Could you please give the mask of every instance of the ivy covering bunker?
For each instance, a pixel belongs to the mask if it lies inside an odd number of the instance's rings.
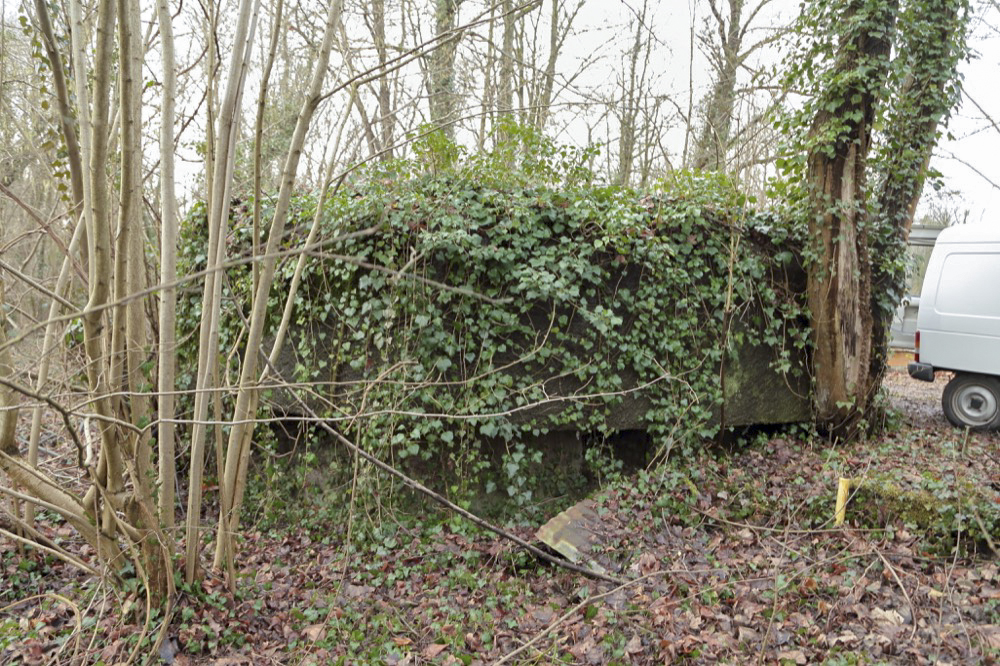
[[[753,211],[751,202],[718,174],[680,173],[651,191],[595,186],[584,182],[540,183],[468,166],[389,179],[371,173],[358,186],[342,188],[323,203],[320,240],[310,251],[295,305],[295,323],[278,368],[284,384],[265,393],[275,413],[293,407],[292,391],[373,451],[464,466],[482,458],[483,442],[500,440],[510,446],[557,429],[607,435],[628,427],[645,429],[661,450],[691,449],[730,425],[808,420],[807,335],[802,308],[803,273],[798,261],[801,239],[774,215]],[[240,334],[252,291],[250,262],[237,262],[227,273],[221,345],[230,360],[242,352]],[[297,254],[315,211],[315,199],[302,195],[295,202],[297,220],[283,244],[291,256],[280,269],[270,306],[272,331],[277,325]],[[202,269],[204,241],[195,208],[183,231],[181,264],[189,273]],[[180,304],[184,332],[180,368],[194,368],[198,301],[193,296]],[[236,205],[229,241],[230,256],[250,256],[250,205]]]

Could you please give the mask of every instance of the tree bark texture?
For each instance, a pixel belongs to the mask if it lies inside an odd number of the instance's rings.
[[[388,59],[386,37],[385,0],[373,0],[371,4],[373,16],[373,34],[379,65],[382,71],[377,83],[377,95],[379,107],[381,135],[380,140],[381,146],[380,157],[381,161],[390,161],[393,157],[394,130],[395,112],[391,105],[391,95],[389,74],[386,70]],[[440,49],[451,48],[450,64],[451,72],[454,70],[455,51],[457,44],[457,38],[441,46]],[[447,0],[453,4],[456,12],[460,0]],[[449,120],[455,109],[451,108],[447,111]],[[454,89],[453,83],[449,92],[453,99]]]
[[[834,79],[842,83],[824,90],[809,134],[814,141],[808,159],[811,214],[809,218],[810,251],[812,258],[808,265],[807,298],[811,316],[813,343],[814,397],[817,422],[835,438],[854,436],[876,389],[871,372],[871,264],[865,215],[866,166],[876,105],[886,74],[895,9],[883,4],[872,10],[861,2],[851,2],[844,23],[855,26],[840,44]]]
[[[322,98],[322,86],[326,76],[331,52],[341,20],[342,0],[336,0],[331,3],[327,16],[325,33],[319,45],[309,87],[304,97],[282,175],[282,183],[275,209],[259,280],[254,298],[246,347],[233,414],[233,424],[229,437],[225,459],[225,469],[220,481],[220,491],[224,493],[223,504],[230,511],[220,513],[219,532],[220,537],[234,532],[237,527],[250,455],[250,438],[247,434],[253,427],[246,424],[251,415],[250,408],[255,403],[258,369],[257,351],[261,345],[267,312],[267,304],[277,264],[276,253],[287,219],[295,182],[297,168],[309,126]],[[222,563],[229,545],[221,537],[217,543],[215,562]]]
[[[218,116],[220,122],[215,138],[209,214],[208,272],[203,292],[201,320],[199,334],[199,353],[194,411],[195,418],[191,438],[191,463],[187,509],[185,579],[193,583],[197,572],[201,539],[200,525],[206,432],[205,422],[211,396],[213,370],[218,362],[219,326],[219,310],[221,306],[222,280],[220,270],[225,258],[225,234],[228,227],[229,203],[240,103],[246,79],[249,46],[252,42],[259,4],[252,0],[241,0],[225,92]]]
[[[645,94],[644,87],[650,50],[648,40],[643,40],[643,35],[648,30],[646,22],[647,12],[647,4],[645,1],[635,22],[635,31],[633,47],[628,55],[629,61],[626,77],[622,81],[622,96],[616,112],[619,122],[619,161],[616,178],[617,183],[624,186],[630,184],[636,149],[637,137],[642,100]],[[643,62],[640,67],[640,56]]]
[[[497,109],[500,117],[509,116],[513,110],[514,62],[514,44],[516,32],[516,25],[513,0],[503,0],[501,7],[503,23],[502,48],[500,56],[500,64],[497,101]]]
[[[559,12],[561,0],[552,0],[551,5],[549,41],[548,46],[549,50],[545,69],[542,75],[541,92],[534,101],[536,106],[532,110],[533,118],[533,125],[537,131],[543,132],[547,120],[553,93],[557,62],[562,42],[559,23]],[[570,23],[571,18],[566,23]]]
[[[171,285],[176,277],[178,229],[179,225],[175,193],[174,138],[176,81],[173,27],[167,0],[157,0],[156,10],[161,40],[161,55],[163,86],[159,142],[161,163],[160,178],[161,254],[160,285]],[[177,293],[175,287],[164,287],[160,294],[157,397],[159,422],[157,434],[158,454],[158,512],[161,525],[168,529],[174,526],[176,470],[175,453],[174,399],[176,342],[175,338]]]
[[[74,207],[78,209],[83,206],[83,169],[79,142],[70,102],[70,97],[65,78],[63,60],[56,44],[56,39],[52,29],[47,4],[42,0],[35,0],[34,4],[39,30],[42,35],[42,41],[50,64],[59,112],[61,129],[65,144],[70,175]]]
[[[90,391],[95,397],[94,408],[100,419],[101,446],[96,468],[92,468],[92,485],[83,503],[99,520],[99,532],[113,542],[118,529],[116,511],[122,507],[123,471],[120,446],[117,440],[118,428],[111,422],[115,417],[110,392],[112,381],[109,355],[113,338],[106,308],[111,297],[114,263],[110,208],[111,190],[107,171],[111,133],[110,99],[115,40],[116,4],[114,0],[101,0],[97,10],[96,47],[92,88],[91,137],[87,143],[90,153],[88,175],[84,190],[87,225],[89,299],[83,316],[84,346],[87,358],[87,373]],[[101,506],[98,502],[99,496],[104,500]]]
[[[45,329],[35,385],[36,392],[41,393],[47,384],[53,351],[58,348],[62,327],[57,323],[57,318],[63,305],[57,300],[53,298],[48,309],[48,323]],[[63,260],[54,292],[58,295],[65,297],[68,288],[73,258],[78,253],[84,234],[84,220],[82,215],[77,218],[77,225],[70,243],[68,253]],[[28,462],[31,467],[37,469],[40,438],[44,409],[42,405],[36,405],[32,411],[32,418],[29,435]],[[26,507],[24,520],[30,526],[34,525],[34,505],[29,503]],[[0,339],[0,347],[4,343]]]

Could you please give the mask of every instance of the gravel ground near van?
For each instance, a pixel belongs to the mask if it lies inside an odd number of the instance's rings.
[[[907,425],[934,428],[949,428],[941,407],[941,397],[945,386],[951,378],[951,373],[938,373],[933,383],[912,379],[903,368],[895,368],[888,372],[883,384],[889,396],[893,408],[897,410]]]

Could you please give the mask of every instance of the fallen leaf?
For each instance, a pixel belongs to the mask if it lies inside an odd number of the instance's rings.
[[[849,630],[844,632],[840,635],[836,637],[831,641],[831,645],[843,644],[845,645],[857,642],[858,638],[856,634]]]
[[[900,613],[892,609],[884,610],[876,607],[872,609],[870,614],[871,618],[877,622],[892,625],[900,625],[904,623],[904,618]]]
[[[587,663],[596,666],[606,664],[607,660],[604,649],[599,645],[597,645],[587,652],[586,657]]]
[[[374,592],[374,588],[367,585],[360,585],[346,584],[344,587],[343,592],[346,597],[354,599],[367,598]]]
[[[323,635],[325,631],[325,624],[315,624],[304,628],[302,632],[305,637],[312,642],[318,641]]]
[[[572,655],[578,659],[582,659],[595,645],[593,638],[591,636],[587,636],[583,641],[579,642],[570,648],[569,651]]]
[[[443,644],[436,644],[436,643],[427,646],[420,654],[426,659],[433,659],[446,649],[447,645]]]
[[[779,661],[792,661],[798,665],[806,664],[808,660],[803,652],[797,649],[795,650],[788,650],[779,652],[778,657]]]
[[[644,552],[638,560],[639,570],[643,575],[658,571],[660,567],[659,559],[651,552]]]
[[[531,614],[535,619],[544,624],[548,624],[554,617],[554,611],[544,607],[539,607],[530,611]]]
[[[992,650],[1000,650],[1000,625],[988,625],[983,627],[981,631],[987,645]]]

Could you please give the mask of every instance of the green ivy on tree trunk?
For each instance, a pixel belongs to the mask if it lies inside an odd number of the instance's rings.
[[[940,128],[958,99],[959,81],[957,66],[965,52],[968,0],[813,0],[805,5],[799,25],[800,43],[788,65],[788,84],[806,91],[809,96],[802,110],[786,121],[785,129],[797,137],[789,150],[789,158],[781,162],[786,178],[785,192],[810,240],[807,250],[808,294],[813,346],[814,400],[817,423],[836,439],[855,437],[871,419],[886,362],[888,323],[902,295],[904,246]]]

